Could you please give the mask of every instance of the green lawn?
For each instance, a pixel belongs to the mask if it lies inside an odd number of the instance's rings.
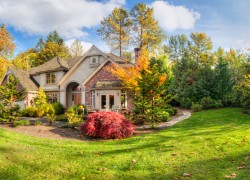
[[[121,140],[116,140],[83,142],[51,140],[30,137],[5,130],[0,129],[0,179],[108,179],[174,179],[175,176],[179,179],[189,179],[183,176],[183,172],[192,174],[191,179],[224,179],[225,175],[230,175],[236,172],[236,179],[250,179],[250,116],[241,113],[239,109],[227,108],[225,109],[213,110],[195,113],[188,119],[176,125],[171,128],[153,133]],[[240,170],[236,168],[241,166],[244,168]]]

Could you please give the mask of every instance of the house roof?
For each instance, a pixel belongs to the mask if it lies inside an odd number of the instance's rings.
[[[70,70],[83,56],[79,56],[77,57],[71,58],[67,60],[68,66]]]
[[[93,88],[97,88],[97,89],[101,88],[99,89],[112,88],[123,87],[122,82],[120,81],[98,81],[94,86]]]
[[[27,91],[37,91],[38,89],[38,88],[35,84],[30,78],[30,76],[28,72],[28,71],[20,69],[14,66],[10,66],[9,68],[11,72],[12,72],[15,77],[19,79],[19,83],[25,88],[26,88]]]
[[[43,72],[48,72],[62,70],[67,70],[69,69],[69,65],[68,65],[67,61],[59,57],[55,57],[50,60],[39,66],[34,67],[29,70],[29,73],[32,75],[39,74]]]

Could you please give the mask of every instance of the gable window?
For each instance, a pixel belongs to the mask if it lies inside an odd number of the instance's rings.
[[[56,79],[55,73],[47,73],[46,76],[46,82],[47,84],[51,84],[55,83]]]
[[[90,60],[90,67],[97,67],[99,65],[99,61],[98,56],[93,56],[95,57],[91,57]]]

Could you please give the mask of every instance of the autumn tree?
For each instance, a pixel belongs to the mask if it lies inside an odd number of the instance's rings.
[[[35,49],[31,48],[32,49],[29,49],[25,51],[20,53],[14,58],[12,62],[14,66],[15,66],[21,69],[28,70],[35,65],[36,62],[38,57],[36,52]]]
[[[137,3],[132,9],[130,13],[132,18],[133,24],[133,34],[135,34],[134,39],[134,44],[142,49],[145,49],[150,52],[154,52],[160,46],[162,42],[165,38],[165,36],[163,32],[159,27],[158,23],[155,19],[153,15],[153,8],[148,7],[147,5],[142,3]]]
[[[130,35],[131,28],[132,26],[132,22],[127,11],[121,7],[122,8],[115,8],[109,16],[105,18],[101,21],[101,26],[97,31],[98,35],[100,35],[103,40],[109,45],[113,52],[116,52],[121,58],[123,53],[127,48],[131,38]]]
[[[79,40],[75,40],[71,45],[69,48],[69,52],[71,57],[83,56],[84,52],[84,50],[82,45],[80,41]]]
[[[5,24],[2,24],[0,28],[0,67],[1,65],[0,74],[0,78],[2,77],[7,68],[11,63],[12,62],[8,61],[9,59],[13,54],[15,49],[15,45],[14,40],[12,36],[7,30]]]
[[[40,65],[44,63],[57,56],[58,56],[65,59],[69,58],[70,54],[69,55],[68,49],[65,45],[63,40],[60,36],[56,31],[54,31],[48,35],[46,40],[45,43],[41,37],[39,41],[37,44],[35,49],[37,54],[37,58],[33,65],[34,66]]]

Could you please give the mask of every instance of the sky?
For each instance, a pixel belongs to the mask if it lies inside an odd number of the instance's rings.
[[[236,49],[243,49],[250,48],[250,17],[249,13],[250,5],[250,0],[163,0],[147,0],[143,1],[135,0],[21,0],[0,0],[0,24],[5,23],[9,32],[13,35],[16,45],[16,54],[27,49],[35,46],[40,37],[46,38],[49,32],[56,30],[63,38],[68,46],[76,39],[80,40],[85,50],[95,45],[102,50],[108,52],[109,48],[96,33],[101,21],[105,17],[116,7],[123,7],[129,11],[136,3],[142,2],[146,4],[150,7],[154,7],[154,15],[160,26],[168,36],[180,34],[185,34],[189,36],[191,32],[204,32],[212,38],[214,50],[221,47],[227,50],[231,48]]]

